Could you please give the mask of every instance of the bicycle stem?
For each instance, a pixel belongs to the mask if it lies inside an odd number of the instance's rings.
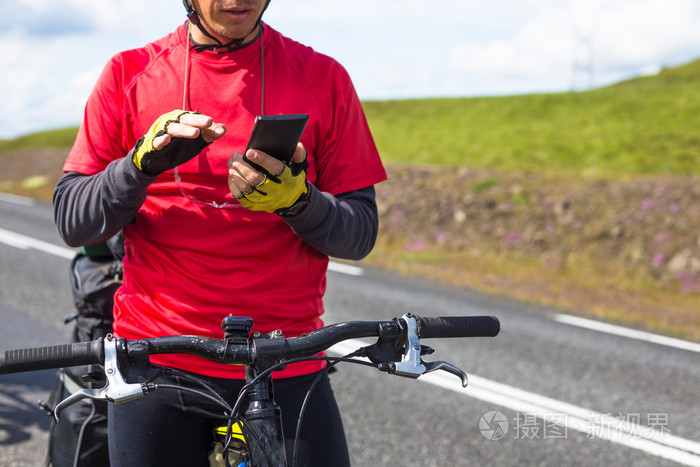
[[[263,465],[286,466],[287,464],[284,437],[282,425],[281,410],[275,401],[273,384],[270,375],[256,381],[248,392],[249,404],[245,414],[245,422],[242,426],[253,436],[246,436],[252,459],[259,460],[253,466]],[[246,379],[249,384],[257,377],[258,372],[247,366],[246,371]]]

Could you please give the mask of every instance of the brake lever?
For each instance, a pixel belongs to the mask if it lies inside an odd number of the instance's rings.
[[[58,403],[54,409],[54,415],[56,422],[60,422],[60,413],[66,408],[84,399],[89,399],[107,401],[114,403],[119,403],[128,401],[142,396],[148,393],[151,388],[147,383],[127,383],[119,370],[117,361],[116,340],[109,334],[104,340],[105,360],[104,367],[107,380],[103,388],[95,389],[84,389],[80,390]]]
[[[425,374],[430,373],[437,370],[442,370],[455,375],[461,379],[463,388],[468,386],[468,377],[467,373],[462,370],[454,365],[443,361],[438,361],[436,362],[423,362],[426,368]]]
[[[405,344],[405,349],[400,362],[384,365],[380,365],[380,370],[388,371],[390,373],[415,379],[424,374],[430,373],[438,370],[442,370],[455,375],[461,379],[463,388],[468,386],[468,376],[464,371],[453,365],[444,361],[430,362],[424,362],[421,358],[422,349],[417,332],[418,325],[415,317],[409,314],[405,314],[399,318],[405,324],[407,340]]]

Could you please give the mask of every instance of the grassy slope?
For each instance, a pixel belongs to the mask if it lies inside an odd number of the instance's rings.
[[[670,270],[671,258],[678,259],[678,251],[699,251],[696,177],[687,174],[700,174],[700,60],[664,71],[657,76],[641,78],[589,92],[466,99],[445,99],[365,103],[369,121],[385,160],[398,166],[391,176],[404,179],[396,184],[420,186],[401,193],[411,201],[392,200],[384,213],[383,237],[370,260],[410,273],[430,275],[452,283],[573,310],[608,320],[700,341],[700,316],[696,304],[700,280],[697,272],[682,275]],[[571,201],[576,221],[564,226],[555,213],[557,200]],[[424,164],[434,169],[405,177],[403,164]],[[411,221],[419,212],[440,211],[439,204],[449,204],[452,208]],[[437,171],[434,166],[458,167],[457,175],[447,178],[445,170]],[[433,188],[442,192],[439,200],[425,201]],[[420,180],[421,175],[441,180],[432,187]],[[453,217],[465,213],[468,220],[456,226]],[[487,223],[485,230],[473,224]],[[461,234],[462,242],[450,237]]]
[[[474,167],[493,167],[515,170],[604,174],[639,173],[698,173],[700,169],[700,86],[700,60],[682,67],[665,70],[658,76],[635,80],[589,92],[482,98],[468,98],[373,102],[366,102],[367,115],[385,161]]]
[[[74,141],[77,133],[77,128],[61,128],[63,129],[50,130],[21,136],[15,139],[5,140],[0,139],[0,154],[13,151],[29,148],[45,147],[58,148],[70,148]]]

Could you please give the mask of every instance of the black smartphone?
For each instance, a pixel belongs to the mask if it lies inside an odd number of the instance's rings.
[[[302,135],[309,118],[309,114],[287,114],[285,115],[268,115],[256,117],[254,128],[251,134],[246,150],[251,149],[257,149],[266,153],[286,163],[291,160],[298,143]],[[261,172],[267,174],[266,170],[258,165],[253,163],[248,160],[244,152],[244,160]]]

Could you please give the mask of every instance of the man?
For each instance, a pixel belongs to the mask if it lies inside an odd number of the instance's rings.
[[[87,103],[84,120],[54,194],[55,219],[60,233],[70,246],[97,243],[123,229],[125,241],[124,283],[115,296],[115,333],[128,339],[163,335],[194,334],[221,337],[220,324],[226,315],[252,316],[255,330],[265,333],[280,329],[289,337],[321,328],[328,256],[359,260],[372,250],[378,229],[374,185],[386,177],[350,78],[337,62],[285,37],[260,20],[269,0],[232,1],[185,0],[189,21],[169,35],[142,48],[117,54],[106,66]],[[111,465],[205,465],[213,428],[221,410],[187,393],[161,390],[141,399],[109,408],[110,456]],[[302,431],[303,465],[344,465],[349,463],[342,425],[328,379],[324,377],[311,400]],[[259,150],[243,153],[257,114],[308,114],[310,118],[290,165]],[[285,437],[292,437],[303,396],[323,364],[316,361],[291,365],[275,375],[275,392],[283,412]],[[245,375],[240,367],[220,365],[193,356],[165,355],[151,361],[199,375],[231,401],[237,394]],[[272,175],[267,176],[250,163],[257,164]]]

